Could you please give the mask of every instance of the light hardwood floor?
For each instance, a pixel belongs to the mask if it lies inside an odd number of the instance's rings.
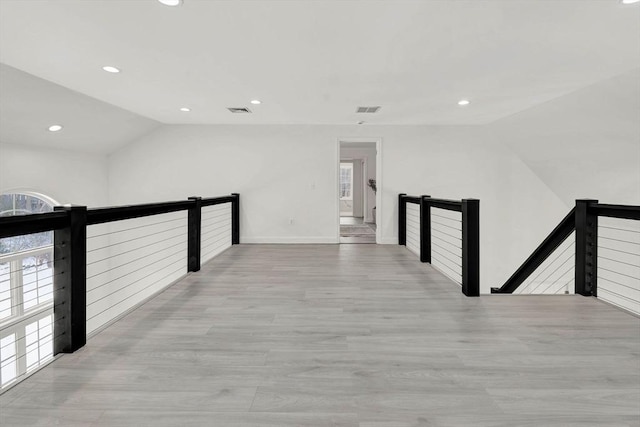
[[[402,247],[383,245],[236,245],[150,302],[90,340],[84,349],[59,359],[0,397],[0,426],[14,426],[344,426],[377,427],[442,426],[640,426],[640,320],[596,300],[577,296],[485,296],[465,299],[456,285]]]
[[[376,228],[376,224],[367,224],[371,235],[353,235],[346,231],[349,225],[365,225],[364,218],[358,217],[340,217],[340,232],[339,243],[344,244],[376,244],[376,236],[375,232]]]

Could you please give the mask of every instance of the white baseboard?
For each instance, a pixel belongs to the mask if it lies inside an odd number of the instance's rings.
[[[311,236],[307,237],[240,237],[240,244],[337,244],[340,242],[334,237],[328,237]]]
[[[339,240],[334,237],[327,237],[312,236],[308,237],[240,237],[240,244],[338,244]],[[378,244],[392,245],[397,244],[397,238],[388,238],[384,237]]]
[[[399,239],[395,238],[383,237],[379,243],[380,244],[391,245],[396,244],[396,245],[398,244],[398,240]]]

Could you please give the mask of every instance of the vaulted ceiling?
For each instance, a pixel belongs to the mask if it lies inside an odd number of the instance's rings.
[[[80,112],[88,109],[72,99],[96,100],[95,112],[113,105],[113,126],[128,126],[114,141],[145,132],[159,124],[354,124],[361,120],[371,124],[475,125],[490,123],[587,86],[640,67],[640,5],[624,5],[617,0],[475,0],[389,1],[375,0],[226,1],[184,0],[180,7],[167,7],[154,0],[117,1],[109,0],[0,0],[0,62],[7,65],[0,75],[0,112],[3,117],[0,136],[6,143],[20,137],[31,118],[54,123],[37,104],[68,108],[67,120],[85,120]],[[34,76],[68,91],[66,99],[59,89],[45,89],[39,83],[27,83]],[[356,114],[356,106],[383,106],[377,114]],[[253,114],[231,114],[226,107],[249,107]],[[110,74],[101,70],[104,65],[118,66],[122,73]],[[456,105],[461,98],[472,101],[467,107]],[[252,99],[261,99],[262,105],[250,105]],[[180,107],[190,107],[190,113],[180,112]]]

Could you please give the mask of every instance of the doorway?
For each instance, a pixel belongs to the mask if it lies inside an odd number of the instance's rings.
[[[339,188],[338,192],[339,218],[339,244],[375,244],[378,240],[378,202],[377,191],[379,182],[378,171],[378,151],[379,141],[351,141],[339,140],[338,176]]]

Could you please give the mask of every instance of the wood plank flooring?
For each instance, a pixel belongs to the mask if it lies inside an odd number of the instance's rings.
[[[365,223],[363,218],[353,217],[340,217],[340,231],[339,244],[376,244],[376,224]],[[364,226],[365,233],[354,233],[352,229],[352,225],[359,226]]]
[[[577,296],[489,296],[465,299],[458,286],[402,247],[385,245],[238,245],[230,249],[131,314],[90,340],[83,350],[62,357],[0,397],[0,426],[341,426],[380,427],[441,426],[640,426],[640,320],[594,299]]]

